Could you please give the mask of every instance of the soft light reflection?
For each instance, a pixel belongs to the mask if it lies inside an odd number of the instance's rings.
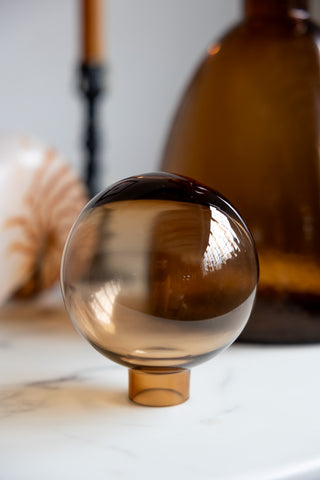
[[[236,234],[232,228],[229,221],[225,215],[214,207],[210,206],[211,215],[210,224],[210,232],[207,247],[202,262],[202,269],[207,273],[221,268],[224,263],[232,257],[237,255],[236,251],[239,251],[239,240]]]
[[[220,50],[221,49],[221,45],[219,44],[211,46],[210,46],[207,51],[209,56],[213,56],[217,54]]]
[[[31,168],[35,168],[39,166],[42,160],[42,156],[38,150],[33,149],[29,149],[24,152],[24,162],[26,165],[27,166]]]
[[[94,314],[95,318],[104,325],[108,327],[109,333],[115,333],[115,327],[112,321],[113,310],[114,306],[115,300],[120,290],[120,285],[116,282],[108,282],[97,290],[91,300],[90,305],[91,309]]]

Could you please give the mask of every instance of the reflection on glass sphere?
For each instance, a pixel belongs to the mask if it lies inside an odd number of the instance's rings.
[[[188,397],[189,367],[205,361],[230,345],[242,331],[249,317],[254,301],[258,277],[257,257],[252,237],[238,213],[221,195],[191,179],[170,174],[156,173],[124,179],[96,196],[83,210],[70,233],[63,256],[61,280],[65,304],[69,314],[78,330],[103,355],[129,368],[129,396],[136,402],[149,405],[168,405],[180,403]]]

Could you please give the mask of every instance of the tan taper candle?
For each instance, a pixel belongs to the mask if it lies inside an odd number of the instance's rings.
[[[105,53],[104,36],[104,24],[105,0],[82,0],[82,62],[87,63],[98,64],[103,62]]]

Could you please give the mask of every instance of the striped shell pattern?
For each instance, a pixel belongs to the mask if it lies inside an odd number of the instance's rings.
[[[58,280],[62,252],[67,235],[74,221],[87,201],[86,191],[81,181],[70,167],[57,152],[38,141],[20,136],[0,136],[0,265],[1,270],[0,281],[0,305],[14,294],[22,297],[31,296],[53,285]]]

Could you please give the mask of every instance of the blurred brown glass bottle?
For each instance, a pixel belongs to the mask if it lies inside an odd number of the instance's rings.
[[[319,54],[320,30],[310,21],[306,2],[283,0],[246,0],[245,5],[245,19],[216,43],[211,46],[188,86],[175,116],[161,163],[161,169],[195,178],[223,193],[241,213],[252,231],[258,249],[260,264],[260,280],[256,305],[251,318],[242,335],[243,340],[270,342],[305,342],[320,341],[320,110],[320,63]]]

